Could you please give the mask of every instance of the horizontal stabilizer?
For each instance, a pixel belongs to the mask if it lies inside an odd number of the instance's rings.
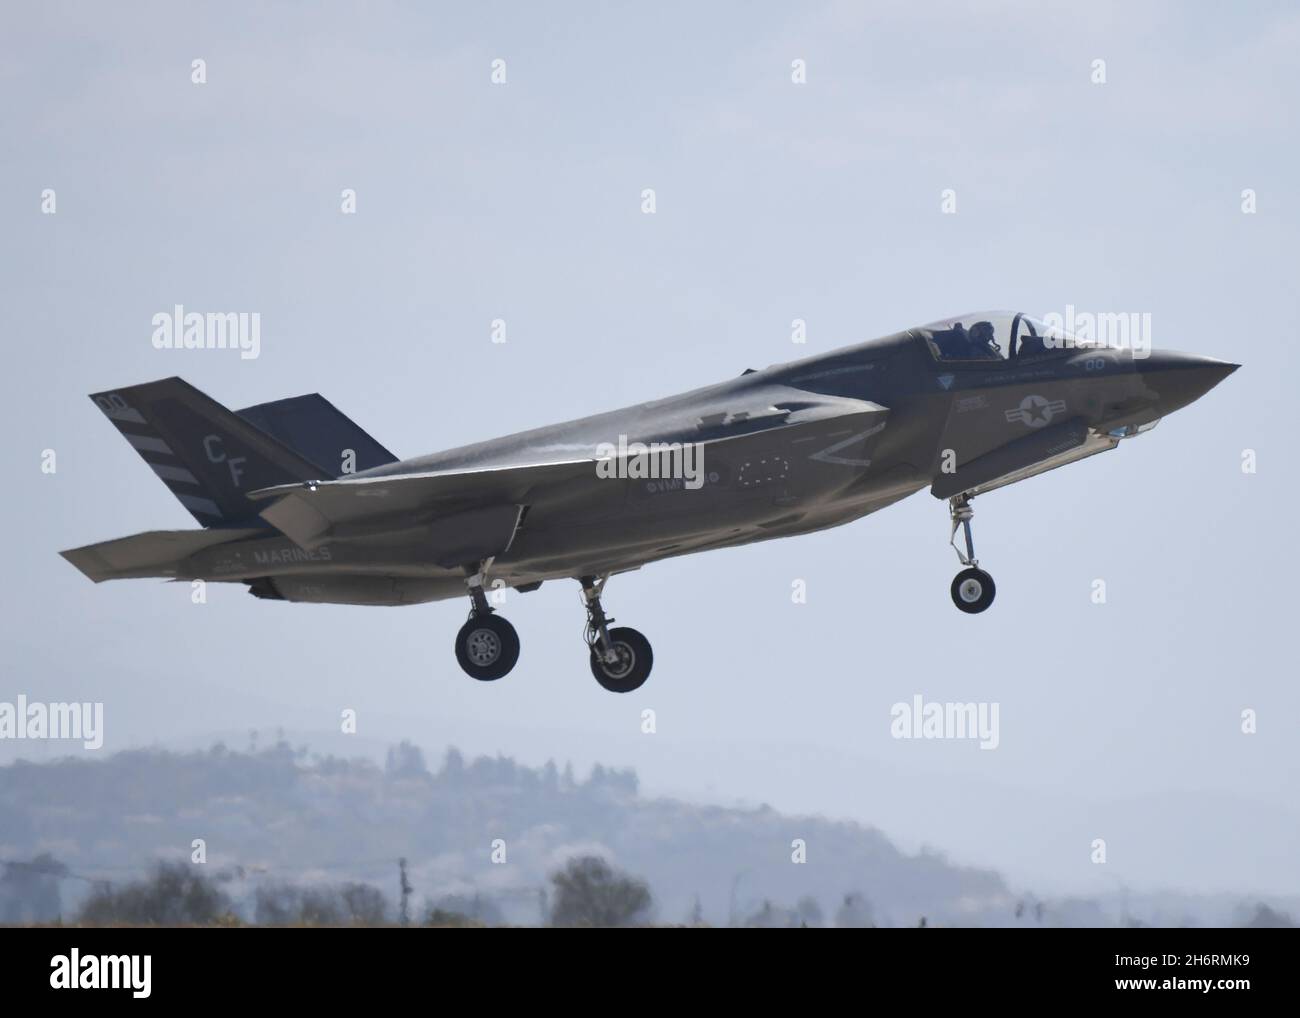
[[[357,473],[398,461],[395,456],[321,395],[312,393],[237,410],[236,414],[307,459],[328,471],[324,476],[333,478],[343,473]]]
[[[265,534],[265,527],[251,528],[220,528],[201,530],[147,532],[60,552],[63,557],[96,583],[110,579],[176,576],[178,565],[194,554],[215,545]]]

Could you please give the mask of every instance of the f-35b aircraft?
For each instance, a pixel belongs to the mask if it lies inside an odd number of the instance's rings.
[[[413,459],[400,460],[316,393],[230,412],[177,377],[96,394],[91,398],[204,528],[148,532],[61,553],[92,580],[147,577],[244,583],[259,599],[398,606],[468,595],[471,613],[454,641],[459,665],[476,680],[497,680],[514,668],[520,649],[516,632],[491,604],[495,587],[530,592],[548,580],[576,578],[585,598],[590,667],[600,685],[617,693],[638,689],[652,670],[651,644],[633,628],[611,628],[600,598],[607,578],[667,557],[811,532],[853,521],[925,488],[949,505],[950,540],[963,567],[951,584],[951,598],[961,612],[981,613],[994,602],[995,584],[975,558],[971,526],[973,497],[1112,448],[1200,397],[1239,366],[1205,357],[1088,345],[1022,313],[988,312],[966,315],[739,377],[685,394]]]

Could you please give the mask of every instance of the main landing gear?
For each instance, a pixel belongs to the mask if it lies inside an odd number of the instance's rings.
[[[963,494],[950,498],[949,503],[952,525],[950,542],[963,566],[967,567],[957,574],[952,582],[950,590],[953,602],[963,612],[974,614],[984,612],[993,602],[997,590],[991,575],[979,568],[974,553],[971,525],[973,514],[970,497]],[[956,546],[955,537],[959,526],[963,528],[966,549],[964,553]]]
[[[481,569],[466,579],[472,602],[472,609],[468,620],[461,628],[456,637],[455,650],[458,663],[467,674],[480,681],[492,681],[503,677],[513,669],[519,657],[520,643],[516,630],[506,619],[494,613],[483,591],[484,570]]]
[[[652,649],[647,639],[636,630],[625,627],[609,629],[607,624],[613,620],[606,617],[601,602],[601,594],[608,577],[583,576],[579,578],[588,615],[585,638],[590,650],[590,663],[592,672],[598,683],[606,690],[618,693],[627,693],[636,690],[648,679],[653,663]]]
[[[579,578],[587,614],[585,637],[589,650],[591,671],[600,685],[611,692],[626,693],[637,689],[648,679],[653,663],[653,653],[648,640],[636,630],[625,627],[611,629],[601,603],[601,594],[608,577],[584,576]],[[466,673],[479,681],[492,681],[503,677],[513,669],[520,654],[520,642],[514,627],[491,607],[483,590],[488,561],[466,578],[472,605],[469,618],[457,634],[455,645],[457,661]]]

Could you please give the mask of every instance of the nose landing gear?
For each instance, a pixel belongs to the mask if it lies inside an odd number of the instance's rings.
[[[583,576],[579,578],[588,615],[585,638],[590,650],[590,663],[592,672],[598,683],[606,690],[618,693],[633,692],[647,680],[653,664],[653,655],[649,641],[639,632],[627,627],[609,629],[607,624],[613,620],[606,617],[601,602],[601,594],[608,577]]]
[[[970,497],[963,494],[949,499],[950,514],[952,522],[950,542],[962,564],[967,567],[957,574],[951,585],[950,592],[954,603],[959,610],[972,614],[982,613],[992,604],[996,593],[996,587],[990,574],[979,568],[974,553],[971,525],[973,514]],[[964,553],[955,543],[958,526],[963,529],[966,549]]]

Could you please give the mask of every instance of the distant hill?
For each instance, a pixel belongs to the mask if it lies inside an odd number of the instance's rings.
[[[936,853],[901,853],[881,831],[850,822],[783,815],[770,808],[725,808],[640,796],[635,772],[597,766],[581,781],[568,765],[530,768],[503,757],[467,760],[453,747],[433,772],[419,749],[405,742],[390,749],[384,766],[368,759],[319,756],[281,741],[268,749],[237,752],[220,745],[201,751],[138,750],[97,759],[69,758],[37,764],[18,761],[0,770],[0,923],[72,916],[98,881],[120,887],[143,876],[158,860],[191,863],[202,841],[203,868],[246,919],[254,916],[256,900],[295,900],[307,888],[366,883],[381,891],[391,918],[399,895],[399,859],[406,859],[413,917],[426,914],[430,906],[498,921],[537,924],[547,909],[548,877],[575,856],[595,855],[650,885],[656,921],[797,925],[956,925],[1291,925],[1297,903],[1121,890],[1107,900],[1076,898],[1044,901],[1010,890],[998,872],[955,865]]]
[[[596,766],[583,781],[552,762],[536,770],[499,757],[467,761],[453,748],[433,773],[419,750],[405,743],[392,749],[383,768],[367,760],[314,757],[283,742],[259,752],[236,752],[219,745],[203,752],[129,751],[91,762],[71,758],[40,764],[18,762],[0,769],[0,860],[24,860],[46,852],[71,874],[62,880],[65,909],[96,879],[123,880],[138,876],[156,859],[189,860],[195,839],[203,840],[208,868],[237,900],[248,900],[262,881],[366,881],[397,897],[397,859],[405,857],[416,900],[481,894],[515,922],[538,922],[546,877],[574,854],[596,854],[650,883],[660,922],[685,921],[694,913],[713,923],[748,920],[773,925],[816,918],[912,926],[924,914],[930,922],[1007,923],[1015,902],[996,872],[958,867],[935,854],[904,855],[880,831],[853,823],[781,815],[770,808],[729,809],[640,797],[635,773]]]

